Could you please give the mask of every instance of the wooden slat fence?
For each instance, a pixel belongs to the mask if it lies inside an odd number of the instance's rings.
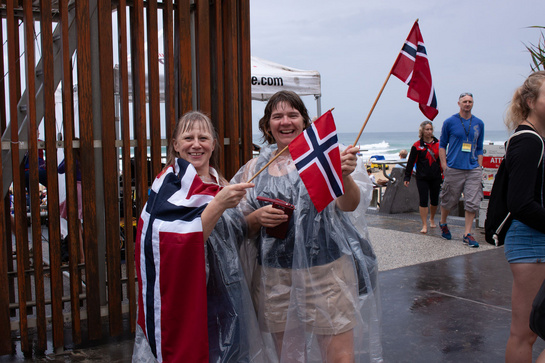
[[[66,340],[78,344],[135,330],[137,296],[134,259],[135,224],[146,201],[150,182],[163,166],[168,141],[175,122],[185,112],[196,108],[209,114],[217,127],[221,149],[220,168],[228,179],[251,157],[251,121],[249,0],[76,0],[0,0],[1,27],[0,70],[0,128],[2,139],[0,186],[4,193],[0,201],[0,355],[11,354],[14,347],[26,354],[63,351]],[[39,157],[43,152],[46,163],[45,173],[39,173]],[[61,251],[65,244],[69,262],[63,264]],[[64,159],[66,173],[58,174],[57,166]],[[66,220],[60,217],[60,206],[66,207]],[[48,201],[42,205],[41,197],[45,187]],[[78,206],[78,183],[81,191],[82,206]],[[84,214],[80,222],[78,209]]]

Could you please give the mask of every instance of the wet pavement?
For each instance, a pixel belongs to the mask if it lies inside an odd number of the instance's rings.
[[[511,274],[503,253],[503,247],[492,250],[484,251],[382,272],[380,278],[383,314],[383,340],[384,358],[386,362],[503,362],[505,346],[509,333],[511,314],[510,308]],[[535,358],[545,347],[545,342],[539,340],[534,348]]]
[[[464,230],[464,219],[450,216],[447,221],[453,237],[450,241],[442,239],[439,228],[430,229],[427,235],[420,234],[421,223],[418,214],[384,215],[369,213],[368,220],[371,238],[379,260],[389,253],[403,258],[396,264],[403,267],[388,266],[394,259],[390,257],[383,261],[379,278],[383,315],[383,356],[385,362],[503,362],[511,318],[511,294],[512,276],[504,255],[504,249],[487,244],[481,229],[474,229],[475,238],[480,244],[480,248],[469,248],[460,241]],[[534,361],[545,346],[545,342],[539,338],[534,347]],[[413,265],[415,259],[427,260]],[[383,237],[373,239],[378,235]]]
[[[383,354],[384,362],[503,362],[505,346],[509,333],[512,277],[502,249],[487,245],[479,229],[474,235],[482,247],[475,249],[462,245],[463,218],[449,217],[448,222],[454,238],[450,241],[443,240],[437,227],[425,235],[419,234],[420,226],[419,217],[416,213],[384,216],[370,210],[368,218],[370,236],[378,257],[380,266],[379,281],[382,304]],[[132,351],[132,335],[128,333],[121,337],[74,346],[68,342],[64,353],[25,359],[16,345],[16,355],[0,357],[0,362],[43,361],[52,362],[130,362]],[[545,342],[538,338],[534,348],[534,360],[545,347]]]

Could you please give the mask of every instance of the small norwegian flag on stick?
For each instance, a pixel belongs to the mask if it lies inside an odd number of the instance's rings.
[[[289,151],[294,161],[301,178],[305,185],[312,201],[318,212],[322,211],[331,201],[344,194],[344,187],[342,179],[342,175],[340,154],[336,129],[333,117],[331,111],[328,111],[306,129],[289,144]]]

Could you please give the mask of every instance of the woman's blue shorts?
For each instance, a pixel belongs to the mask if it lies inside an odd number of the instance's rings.
[[[510,227],[507,232],[505,239],[504,251],[506,258],[509,263],[541,263],[545,262],[545,234],[542,233],[532,228],[517,220],[513,220]]]

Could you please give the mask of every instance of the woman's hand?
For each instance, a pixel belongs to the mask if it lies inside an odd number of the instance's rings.
[[[409,186],[409,181],[404,181],[404,186],[407,187]]]
[[[256,186],[252,183],[238,183],[240,184],[227,185],[221,189],[203,211],[201,215],[201,219],[203,227],[204,240],[207,240],[216,224],[219,219],[225,210],[237,206],[240,201],[246,194],[246,189]]]
[[[266,206],[261,208],[252,213],[256,213],[256,218],[259,224],[264,227],[274,227],[288,220],[288,215],[282,210],[275,208],[271,205]]]
[[[261,227],[275,227],[288,220],[289,216],[285,214],[283,210],[277,209],[272,207],[272,205],[268,205],[258,209],[246,216],[247,224],[248,222],[249,233],[250,237],[254,236],[257,234]]]
[[[256,185],[252,183],[240,183],[238,184],[231,184],[224,187],[218,193],[215,197],[213,201],[215,205],[223,211],[227,209],[232,208],[238,205],[240,201],[246,194],[246,189],[251,188]]]
[[[350,146],[341,153],[341,167],[345,194],[335,200],[337,205],[342,211],[352,211],[356,209],[360,201],[360,192],[358,187],[350,175],[353,173],[357,165],[357,154],[359,151],[359,147]]]
[[[357,164],[357,153],[361,150],[357,147],[350,146],[344,150],[341,154],[341,168],[343,177],[350,175],[355,169]]]

